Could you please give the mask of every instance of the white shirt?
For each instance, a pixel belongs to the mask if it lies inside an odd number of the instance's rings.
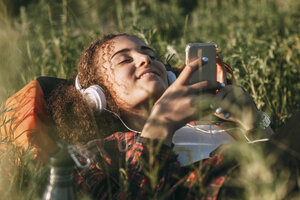
[[[235,141],[232,136],[231,136],[224,130],[215,125],[195,125],[197,126],[186,125],[176,131],[173,137],[172,141],[174,145],[174,150],[178,155],[178,159],[182,167],[190,164],[209,157],[210,153],[218,147],[223,144],[234,143]]]

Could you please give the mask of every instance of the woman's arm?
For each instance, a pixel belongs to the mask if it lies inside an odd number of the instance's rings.
[[[152,109],[151,113],[142,131],[141,137],[156,139],[162,139],[166,145],[171,145],[174,132],[181,127],[190,121],[199,119],[203,113],[199,113],[200,109],[213,113],[218,117],[224,120],[232,121],[236,123],[246,131],[258,129],[257,123],[260,118],[259,112],[251,96],[244,91],[241,87],[230,85],[222,88],[219,82],[205,81],[199,82],[191,85],[187,85],[188,80],[191,75],[198,67],[198,60],[195,61],[186,66],[178,78],[165,92],[162,96],[155,104]],[[271,128],[267,128],[262,132],[266,132],[267,136],[272,135],[273,132]],[[215,95],[215,92],[218,89],[220,90]],[[218,108],[222,108],[215,112]]]
[[[177,79],[164,93],[157,101],[153,107],[150,115],[142,131],[141,136],[146,138],[155,139],[159,139],[163,140],[165,145],[171,146],[172,141],[172,137],[175,131],[190,121],[196,119],[199,114],[197,111],[197,106],[200,105],[199,103],[210,110],[209,105],[210,100],[213,95],[208,95],[216,92],[216,90],[221,88],[221,84],[217,82],[209,81],[204,81],[189,85],[187,83],[191,75],[198,67],[199,58],[186,66],[181,73]]]

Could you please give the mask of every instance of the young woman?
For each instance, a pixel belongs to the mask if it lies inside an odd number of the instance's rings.
[[[96,199],[157,198],[201,198],[216,197],[229,169],[234,168],[234,163],[220,172],[209,173],[220,166],[221,156],[211,154],[221,144],[234,142],[234,138],[240,138],[238,134],[232,137],[221,128],[223,122],[229,121],[236,127],[242,127],[246,132],[253,133],[264,131],[260,125],[261,116],[250,96],[237,86],[223,84],[211,81],[204,81],[188,85],[189,76],[198,68],[199,59],[187,64],[173,84],[165,66],[158,58],[155,51],[137,37],[125,34],[109,35],[92,43],[83,53],[78,65],[78,74],[75,80],[63,85],[52,94],[49,100],[49,109],[59,137],[71,143],[82,143],[98,137],[80,148],[93,160],[90,168],[79,171],[75,178],[78,186]],[[186,133],[193,141],[193,132],[198,133],[197,139],[205,139],[205,126],[189,124],[185,126],[188,122],[208,120],[203,116],[210,116],[211,121],[217,119],[218,127],[209,123],[209,128],[224,134],[220,137],[212,138],[210,148],[201,146],[207,155],[200,155],[198,151],[195,159],[189,160],[186,155],[181,157],[180,148],[174,153],[172,148],[176,143],[174,134],[178,134],[175,138],[185,138]],[[197,161],[200,172],[206,172],[204,177],[186,167],[180,167],[191,163]],[[252,135],[254,139],[261,136]],[[178,153],[181,161],[177,159]],[[266,131],[272,131],[267,127]]]
[[[57,124],[65,128],[70,125],[69,130],[59,132],[73,132],[75,123],[68,123],[67,119],[76,120],[73,115],[79,114],[78,119],[83,123],[95,123],[98,127],[93,128],[99,129],[110,120],[106,120],[103,125],[96,120],[102,120],[102,114],[106,117],[112,115],[109,111],[112,111],[119,115],[126,125],[132,129],[142,132],[141,136],[154,139],[162,139],[167,145],[171,144],[172,136],[176,130],[183,126],[190,121],[199,119],[195,106],[204,102],[208,99],[215,102],[207,105],[210,112],[221,119],[236,122],[247,131],[255,128],[260,115],[251,97],[240,88],[230,85],[225,87],[221,84],[217,82],[205,81],[189,85],[187,83],[190,76],[198,67],[199,60],[196,60],[185,67],[175,82],[171,85],[169,84],[165,65],[156,57],[154,50],[149,47],[139,39],[133,36],[123,34],[119,35],[110,35],[99,41],[93,42],[83,53],[78,66],[78,81],[83,89],[93,85],[100,86],[106,97],[107,105],[106,109],[99,111],[91,102],[89,98],[84,98],[75,87],[74,83],[70,83],[69,87],[65,86],[59,91],[51,97],[52,114],[56,120]],[[96,116],[90,116],[93,120],[83,120],[88,115],[75,110],[83,107],[82,104],[89,104]],[[68,117],[65,111],[67,109],[76,111],[72,112]],[[94,125],[82,126],[86,129]],[[117,124],[120,124],[120,120],[116,119]],[[214,96],[216,90],[220,91]],[[155,131],[158,127],[160,132]],[[67,140],[72,137],[66,136]],[[78,96],[75,98],[71,95]]]

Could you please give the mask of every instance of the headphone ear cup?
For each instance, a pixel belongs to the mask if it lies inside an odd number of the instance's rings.
[[[167,71],[167,77],[169,86],[174,82],[176,81],[176,74],[175,76],[174,72],[170,71]]]
[[[105,110],[107,104],[105,95],[103,92],[102,88],[98,85],[93,85],[82,91],[83,96],[87,101],[90,104],[97,110],[101,112]]]

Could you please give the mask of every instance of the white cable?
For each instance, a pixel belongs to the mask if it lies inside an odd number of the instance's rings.
[[[210,130],[208,131],[192,125],[188,124],[185,125],[187,126],[200,131],[209,134],[213,134],[220,133],[232,130],[240,130],[247,141],[247,142],[251,144],[259,142],[265,142],[269,140],[268,138],[264,138],[256,140],[250,140],[246,135],[243,130],[244,129],[238,128],[231,128],[219,130],[212,130],[212,126],[213,125],[209,124],[210,128]],[[141,132],[136,130],[132,129],[126,125],[124,121],[114,112],[107,109],[103,109],[106,110],[108,112],[109,112],[116,116],[127,129],[135,133],[141,134]]]
[[[264,139],[260,139],[247,142],[251,144],[259,142],[264,142],[269,141],[269,138],[262,138]]]
[[[114,112],[104,108],[104,110],[113,114],[116,116],[127,129],[135,133],[141,134],[141,132],[139,131],[137,131],[128,127],[122,119]]]
[[[240,130],[247,141],[247,143],[253,144],[254,143],[261,142],[265,142],[270,140],[268,138],[264,138],[256,140],[250,140],[246,135],[244,132],[244,130],[240,128],[231,128],[219,130],[212,130],[211,127],[213,125],[209,124],[210,128],[210,130],[208,131],[192,125],[188,124],[185,125],[187,126],[203,132],[208,134],[212,134],[221,133],[226,131],[235,130]]]
[[[212,130],[211,126],[213,125],[209,124],[210,128],[210,130],[207,130],[199,128],[199,127],[188,124],[185,125],[195,129],[203,132],[209,134],[213,134],[220,133],[231,130],[237,130],[235,129],[243,130],[239,128],[231,128],[219,130]]]

